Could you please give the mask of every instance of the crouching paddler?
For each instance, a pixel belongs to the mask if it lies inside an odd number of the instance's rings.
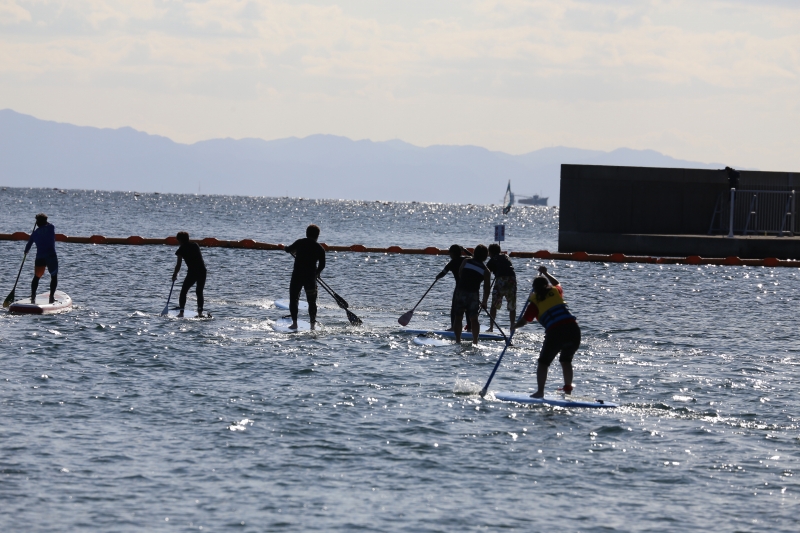
[[[570,394],[573,389],[573,374],[572,359],[580,346],[581,332],[576,319],[570,312],[563,298],[563,290],[558,280],[548,273],[545,266],[539,267],[540,276],[533,280],[533,290],[525,314],[516,324],[517,328],[522,327],[536,318],[545,329],[545,336],[538,360],[537,371],[537,391],[530,397],[543,399],[548,370],[556,355],[561,354],[559,358],[564,376],[564,385],[562,389],[565,394]]]

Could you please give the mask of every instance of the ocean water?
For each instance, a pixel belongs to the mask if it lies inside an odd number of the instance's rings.
[[[423,348],[400,330],[396,319],[414,305],[446,262],[446,257],[345,253],[331,254],[323,276],[365,323],[354,329],[326,293],[320,292],[322,330],[289,336],[272,331],[271,323],[284,315],[272,302],[286,297],[292,259],[283,252],[204,248],[209,274],[205,298],[214,320],[161,319],[174,263],[174,246],[99,246],[59,243],[60,287],[76,301],[72,312],[44,317],[0,315],[0,531],[630,531],[796,531],[800,472],[798,304],[800,300],[800,272],[796,269],[706,266],[544,262],[564,287],[566,297],[583,330],[583,345],[575,360],[576,395],[619,402],[614,410],[567,409],[509,404],[477,396],[502,350],[502,343]],[[0,192],[0,232],[29,231],[35,212],[46,211],[59,232],[76,235],[164,237],[184,228],[194,236],[288,243],[301,236],[307,223],[318,223],[328,244],[435,246],[488,242],[501,218],[497,207],[174,195],[7,189]],[[535,389],[535,362],[543,335],[535,323],[517,335],[490,389],[524,392]],[[507,218],[509,250],[556,249],[558,209],[521,207]],[[438,282],[413,316],[413,327],[441,327],[447,325],[452,276]],[[24,243],[0,241],[0,289],[7,295],[19,267]],[[521,301],[539,262],[515,259]],[[549,393],[562,383],[557,361],[550,369]],[[27,263],[16,294],[25,294],[33,270]],[[505,309],[498,314],[503,327],[509,322]]]

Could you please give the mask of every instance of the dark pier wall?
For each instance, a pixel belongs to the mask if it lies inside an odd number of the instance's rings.
[[[725,172],[716,170],[577,165],[561,166],[559,252],[618,253],[664,256],[689,255],[717,257],[721,254],[756,258],[771,257],[800,259],[800,239],[786,237],[761,239],[751,236],[731,239],[717,238],[712,240],[695,238],[707,235],[715,205],[720,194],[728,194],[730,187]],[[739,189],[762,190],[800,190],[800,174],[776,172],[741,171]]]

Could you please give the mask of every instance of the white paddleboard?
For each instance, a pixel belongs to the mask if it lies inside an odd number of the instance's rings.
[[[49,303],[49,291],[38,295],[35,300],[35,303],[31,303],[30,298],[18,300],[11,304],[8,309],[10,313],[27,314],[49,314],[61,312],[72,308],[72,299],[64,292],[57,290],[54,295],[55,299],[54,303]]]
[[[276,332],[285,333],[293,333],[310,331],[310,323],[304,320],[297,320],[298,329],[290,329],[289,327],[292,322],[291,318],[282,318],[275,321],[271,326]],[[321,324],[317,323],[315,327],[319,328]]]
[[[562,407],[593,408],[615,408],[619,406],[615,403],[594,399],[589,399],[549,398],[531,398],[529,394],[509,392],[498,392],[493,395],[499,400],[527,404],[543,404]]]
[[[453,340],[446,340],[441,338],[431,337],[421,335],[413,338],[414,344],[422,346],[435,347],[447,346],[451,346],[455,344]]]
[[[290,310],[290,301],[287,299],[281,299],[274,302],[275,307],[279,309],[286,310]],[[305,301],[299,301],[298,306],[298,310],[308,310],[308,303]]]
[[[408,329],[404,328],[399,331],[406,333],[417,335],[429,335],[431,334],[436,335],[450,339],[455,339],[455,335],[453,331],[435,330],[430,330]],[[505,338],[500,335],[492,333],[479,333],[479,340],[488,340],[503,341]],[[472,333],[464,331],[461,335],[462,341],[472,341]]]
[[[184,310],[184,314],[183,317],[178,317],[180,310],[178,309],[173,309],[168,312],[168,316],[172,318],[187,318],[185,319],[194,318],[198,318],[198,313],[194,310],[187,310],[189,309]],[[207,314],[199,318],[212,318]]]

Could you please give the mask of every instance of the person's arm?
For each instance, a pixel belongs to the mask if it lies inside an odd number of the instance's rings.
[[[284,251],[290,254],[294,255],[296,252],[298,244],[299,241],[295,241],[294,243],[284,248]]]
[[[316,272],[317,277],[319,276],[324,269],[326,265],[326,255],[324,249],[320,246],[321,254],[319,258],[317,271]]]
[[[34,231],[32,231],[24,251],[24,254],[28,254],[34,242],[34,235],[36,230],[34,228]]]
[[[482,306],[484,309],[487,307],[490,290],[491,280],[491,276],[490,272],[487,267],[484,271],[483,295]]]
[[[436,280],[437,280],[441,279],[446,276],[447,272],[449,271],[451,266],[451,262],[448,262],[448,263],[444,268],[438,275],[437,273]]]
[[[525,311],[524,315],[519,319],[515,325],[515,328],[519,328],[524,326],[536,319],[538,316],[538,308],[533,302],[529,302]]]
[[[554,286],[560,285],[559,281],[547,272],[547,268],[544,266],[540,266],[538,270],[539,270],[540,273],[546,277],[551,285]]]
[[[174,281],[176,280],[182,264],[182,256],[178,255],[177,258],[177,262],[173,273],[172,280]]]

